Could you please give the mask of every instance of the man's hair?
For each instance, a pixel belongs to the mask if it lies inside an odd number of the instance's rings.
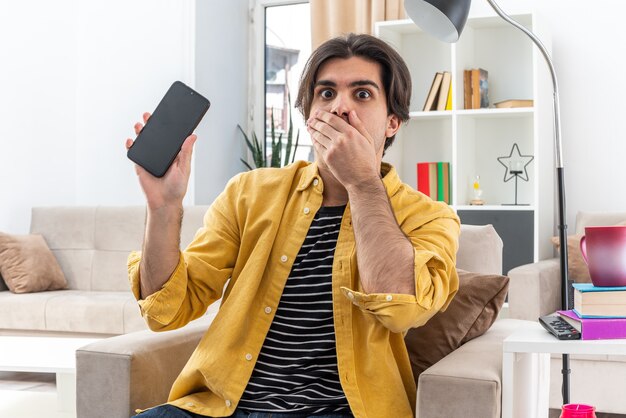
[[[369,35],[352,33],[345,36],[336,37],[325,42],[313,52],[307,62],[301,77],[299,90],[295,105],[307,120],[308,119],[313,99],[314,87],[319,69],[327,60],[337,58],[347,59],[353,57],[358,57],[381,64],[381,76],[386,96],[387,109],[388,115],[396,115],[402,123],[409,119],[409,110],[411,91],[412,91],[410,73],[402,57],[389,45],[376,37]],[[395,135],[386,139],[384,147],[385,151],[395,140]]]

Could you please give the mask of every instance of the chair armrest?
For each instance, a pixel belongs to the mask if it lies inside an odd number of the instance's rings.
[[[85,418],[127,418],[135,414],[136,409],[143,409],[161,404],[167,401],[170,388],[208,328],[216,313],[214,313],[196,320],[179,330],[157,333],[147,330],[130,333],[101,340],[80,348],[76,354],[77,394],[76,403],[78,417]]]
[[[560,295],[560,264],[558,258],[553,258],[517,267],[509,271],[508,275],[510,279],[508,297],[510,318],[536,321],[539,316],[550,314],[559,309],[561,304]]]
[[[420,375],[417,394],[417,418],[461,417],[468,416],[486,418],[500,418],[501,412],[502,341],[513,333],[522,329],[536,327],[536,322],[524,321],[512,319],[503,319],[496,321],[486,333],[466,343],[430,367]]]

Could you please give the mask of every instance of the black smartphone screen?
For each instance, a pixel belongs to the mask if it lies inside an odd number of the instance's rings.
[[[201,95],[180,81],[176,81],[171,86],[137,137],[127,153],[128,158],[141,166],[156,177],[163,177],[173,162],[181,148],[184,141],[195,129],[210,106],[209,101]]]

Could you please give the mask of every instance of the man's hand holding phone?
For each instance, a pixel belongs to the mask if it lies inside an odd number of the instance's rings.
[[[135,170],[139,179],[140,184],[147,200],[148,208],[155,209],[167,206],[182,206],[182,201],[186,193],[191,169],[191,162],[193,147],[197,139],[197,135],[193,134],[185,139],[180,151],[172,164],[163,177],[155,177],[138,164],[135,164]],[[134,129],[136,136],[140,133],[151,114],[147,112],[143,114],[143,123],[138,122],[134,125]],[[130,149],[134,141],[130,137],[126,141],[126,150]]]

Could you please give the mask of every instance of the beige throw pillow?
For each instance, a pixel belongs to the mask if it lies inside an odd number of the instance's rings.
[[[505,276],[475,273],[459,270],[459,290],[445,311],[441,311],[434,316],[423,326],[409,330],[405,337],[405,343],[410,357],[411,365],[416,383],[421,373],[429,367],[465,343],[485,333],[491,326],[496,319],[504,303],[508,288],[509,278]]]
[[[580,249],[580,242],[582,235],[570,235],[567,237],[568,259],[568,274],[570,279],[577,283],[590,283],[591,281],[589,270],[582,256]],[[552,242],[558,251],[560,251],[560,246],[559,237],[552,237]]]
[[[26,293],[62,289],[66,287],[67,283],[63,273],[56,259],[48,247],[42,235],[11,235],[0,232],[0,274],[11,292],[18,293]]]

